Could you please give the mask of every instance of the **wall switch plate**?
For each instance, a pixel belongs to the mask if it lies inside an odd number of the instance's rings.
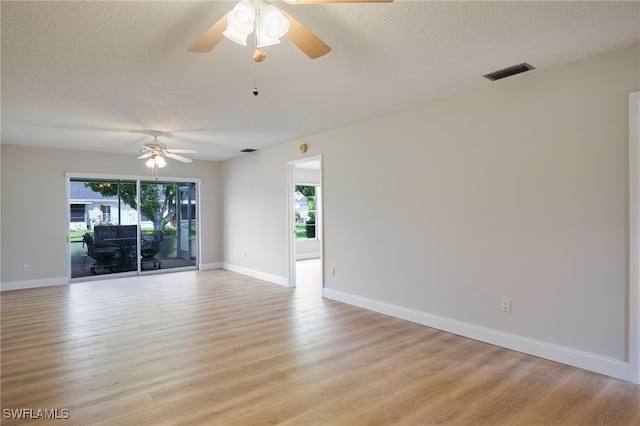
[[[510,313],[511,311],[511,303],[510,299],[506,298],[502,298],[501,301],[501,311],[506,313]]]

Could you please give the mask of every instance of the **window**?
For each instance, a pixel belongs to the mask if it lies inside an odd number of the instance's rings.
[[[70,221],[75,223],[80,222],[80,223],[84,223],[86,219],[85,216],[85,204],[71,204],[70,207]]]
[[[317,215],[316,204],[316,186],[306,185],[296,185],[294,197],[295,201],[296,233],[296,239],[305,239],[316,238],[316,219]]]
[[[107,224],[111,224],[112,223],[111,210],[111,206],[102,204],[99,207],[100,212],[101,210],[102,216],[102,222]]]

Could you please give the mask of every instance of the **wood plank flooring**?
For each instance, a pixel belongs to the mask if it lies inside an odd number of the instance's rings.
[[[640,425],[640,386],[518,353],[321,298],[319,286],[304,287],[305,273],[299,274],[299,288],[289,289],[224,270],[183,272],[5,292],[1,294],[1,338],[2,424],[145,425],[435,425]],[[5,419],[9,409],[32,409],[31,415],[37,417],[38,409],[68,409],[69,419]]]

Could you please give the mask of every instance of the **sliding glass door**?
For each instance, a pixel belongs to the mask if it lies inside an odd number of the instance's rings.
[[[69,227],[71,252],[70,261],[70,275],[72,279],[101,275],[127,273],[143,273],[181,268],[194,268],[197,264],[197,215],[196,184],[192,182],[160,182],[154,181],[73,179],[69,183]]]
[[[196,198],[195,183],[173,182],[141,182],[141,231],[142,235],[141,260],[141,270],[178,268],[183,267],[196,266],[197,246]]]
[[[178,212],[178,221],[180,225],[178,231],[178,256],[182,259],[195,261],[197,253],[197,216],[196,193],[196,188],[194,183],[183,183],[178,185],[178,196],[177,203],[179,207]]]

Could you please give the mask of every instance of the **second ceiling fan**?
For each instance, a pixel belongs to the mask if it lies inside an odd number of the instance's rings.
[[[158,141],[158,136],[162,133],[159,131],[153,130],[148,133],[154,137],[153,141],[145,144],[140,150],[141,154],[137,159],[147,159],[146,166],[152,168],[152,175],[157,181],[158,177],[158,168],[163,168],[166,164],[165,157],[173,159],[185,163],[190,163],[194,160],[177,154],[180,153],[189,153],[193,154],[198,152],[192,149],[179,149],[169,148],[162,142]]]
[[[311,59],[316,59],[331,51],[330,47],[311,31],[287,13],[278,9],[267,1],[259,0],[241,0],[233,9],[220,19],[186,50],[201,53],[210,51],[225,37],[241,45],[247,45],[246,40],[251,33],[255,32],[256,42],[256,50],[252,58],[257,62],[261,62],[265,57],[262,47],[280,43],[279,39],[285,35],[291,41]],[[343,3],[365,3],[392,2],[393,0],[289,0],[288,3],[295,4]]]

